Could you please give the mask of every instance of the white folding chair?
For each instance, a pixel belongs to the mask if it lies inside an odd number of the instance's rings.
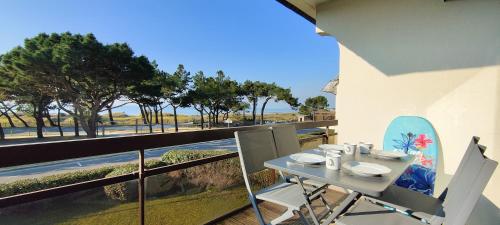
[[[369,200],[375,203],[393,208],[406,213],[412,216],[428,221],[443,219],[442,210],[444,200],[448,189],[445,189],[441,195],[437,198],[408,189],[394,185],[392,185],[379,197],[365,197]],[[458,174],[461,174],[472,152],[478,147],[479,137],[473,137],[454,175],[451,180],[449,185],[453,185],[456,181]],[[480,145],[479,148],[484,155],[484,150]]]
[[[302,152],[299,141],[297,137],[297,132],[294,125],[280,125],[271,127],[276,147],[277,155],[278,157],[282,157]],[[324,193],[326,188],[328,188],[328,184],[304,178],[300,178],[300,181],[304,184],[306,188],[311,187],[311,192],[321,191]],[[280,170],[280,175],[285,178],[287,182],[296,183],[298,182],[296,178],[292,176],[285,176]],[[327,210],[332,210],[331,209],[324,194],[320,194],[320,198],[325,206]]]
[[[279,217],[272,220],[269,224],[277,224],[292,217],[296,214],[300,216],[301,220],[309,225],[305,216],[300,210],[308,205],[308,201],[304,198],[303,189],[299,184],[285,183],[279,183],[255,192],[252,189],[252,185],[249,178],[249,175],[265,170],[264,162],[272,159],[277,158],[274,140],[271,130],[255,130],[253,131],[247,131],[235,132],[235,136],[237,145],[243,174],[246,187],[249,194],[249,198],[255,211],[258,220],[261,225],[266,224],[258,205],[258,200],[263,200],[286,207],[288,210]]]
[[[428,221],[402,214],[394,209],[389,209],[374,203],[364,198],[361,199],[335,222],[339,225],[369,225],[373,224],[384,225],[393,225],[397,224],[408,225],[429,224],[434,225],[443,224],[464,225],[472,211],[498,164],[497,162],[487,158],[483,155],[485,148],[475,143],[465,156],[460,168],[454,176],[448,187],[445,198],[439,211]]]

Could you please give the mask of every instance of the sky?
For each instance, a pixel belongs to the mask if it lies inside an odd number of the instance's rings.
[[[282,87],[291,88],[294,95],[302,102],[308,97],[323,95],[329,99],[330,108],[335,106],[334,95],[321,92],[321,88],[338,74],[338,46],[335,37],[322,37],[314,33],[314,25],[274,0],[254,0],[250,1],[230,0],[144,0],[140,1],[124,0],[36,0],[0,0],[0,54],[7,52],[14,47],[22,44],[24,39],[34,36],[41,32],[50,33],[54,32],[93,33],[102,43],[127,42],[137,55],[145,55],[151,60],[156,60],[160,68],[168,72],[174,72],[178,64],[183,64],[192,74],[201,70],[207,75],[214,75],[217,70],[223,70],[225,74],[238,81],[253,80],[276,83]],[[290,112],[290,107],[283,103],[271,103],[266,108],[266,112]],[[135,104],[115,109],[115,112],[138,114]],[[182,109],[179,113],[190,114],[196,113],[191,109]]]

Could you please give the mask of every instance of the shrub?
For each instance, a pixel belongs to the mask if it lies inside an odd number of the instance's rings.
[[[230,153],[232,151],[224,150],[172,150],[162,155],[161,160],[167,164],[169,164],[168,165],[181,163],[198,159],[200,159],[214,156],[219,155]]]
[[[145,162],[145,168],[148,169],[156,168],[159,167],[168,165],[164,162],[159,160],[149,160]]]
[[[249,175],[250,182],[251,184],[251,188],[256,191],[274,184],[278,179],[278,177],[275,171],[270,169],[266,169]]]
[[[215,189],[219,190],[239,184],[243,181],[243,178],[238,157],[229,159],[223,160],[186,169],[185,173],[187,178],[191,184],[207,189]]]
[[[83,170],[64,173],[35,178],[24,179],[8,183],[4,183],[0,184],[0,197],[4,197],[14,195],[52,188],[66,185],[99,179],[106,177],[121,175],[134,172],[138,170],[138,164],[125,164],[127,165],[111,166],[95,169]],[[150,160],[145,163],[145,168],[149,169],[167,165],[163,162],[158,160]]]
[[[214,188],[219,190],[228,187],[241,183],[242,177],[239,161],[237,158],[232,158],[193,167],[186,169],[176,171],[169,173],[170,178],[175,180],[175,182],[180,188],[182,192],[186,192],[186,188],[190,186],[201,189],[210,189]],[[218,155],[230,153],[232,151],[224,150],[174,150],[166,153],[162,156],[162,160],[167,164],[174,164],[210,157]]]
[[[102,167],[104,168],[77,171],[53,175],[37,178],[25,179],[16,181],[9,183],[4,184],[0,184],[0,197],[4,197],[14,195],[30,192],[61,186],[102,178],[115,169],[112,167]]]
[[[114,200],[129,201],[136,199],[137,195],[137,181],[128,181],[124,182],[110,185],[104,187],[104,192],[109,198]],[[106,175],[106,177],[113,177],[127,174],[132,173],[138,170],[138,164],[128,164],[126,165],[120,166],[114,169],[113,171]]]
[[[137,198],[137,181],[129,181],[127,182],[120,183],[109,185],[104,187],[104,192],[110,199],[124,201],[131,201]],[[168,179],[162,179],[159,181],[155,175],[155,178],[151,177],[146,179],[146,184],[145,188],[147,194],[151,194],[155,195],[163,192],[169,189],[167,188],[163,188]],[[106,175],[106,177],[111,177],[123,175],[132,173],[138,171],[138,164],[127,164],[125,165],[117,166],[113,171]],[[145,168],[148,169],[154,168],[167,165],[163,162],[158,160],[150,160],[145,162]],[[159,175],[161,178],[166,178],[160,175]]]
[[[157,196],[169,192],[175,187],[180,187],[182,192],[185,192],[185,187],[190,185],[203,189],[208,189],[212,188],[221,189],[240,183],[242,179],[238,158],[232,158],[202,165],[186,169],[146,178],[146,195]],[[4,197],[66,185],[98,179],[106,177],[112,177],[132,173],[138,171],[138,164],[125,164],[127,165],[110,166],[97,169],[85,170],[71,172],[47,176],[38,178],[26,179],[4,184],[0,184],[0,197]],[[155,160],[150,160],[145,163],[145,168],[148,169],[205,158],[222,154],[231,153],[227,150],[174,150],[166,153],[161,157],[163,161]],[[126,182],[110,185],[104,187],[104,193],[111,199],[123,201],[130,201],[136,199],[137,195],[137,181]]]
[[[225,187],[233,185],[241,181],[241,174],[238,159],[230,159],[216,162],[154,176],[147,178],[145,184],[146,195],[149,197],[155,197],[163,195],[176,189],[185,194],[189,186],[204,190],[211,188],[221,189]],[[223,154],[230,153],[230,151],[224,150],[174,150],[166,153],[161,157],[163,161],[153,160],[145,162],[145,167],[149,169],[167,165],[170,165]],[[136,199],[137,195],[137,181],[114,184],[104,187],[104,192],[110,199],[122,201],[132,201]],[[112,177],[132,173],[138,170],[138,164],[129,164],[117,167],[105,177]]]

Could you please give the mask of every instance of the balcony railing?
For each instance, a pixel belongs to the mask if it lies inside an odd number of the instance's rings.
[[[87,157],[129,152],[138,152],[139,160],[139,169],[133,173],[83,182],[0,198],[0,209],[21,204],[91,189],[134,180],[138,180],[139,224],[144,225],[145,206],[145,190],[144,186],[146,178],[157,175],[237,157],[237,152],[230,153],[192,161],[149,169],[145,169],[144,150],[150,149],[188,144],[234,138],[234,132],[247,130],[266,129],[272,126],[281,126],[279,124],[272,125],[250,126],[176,133],[139,135],[116,137],[50,142],[27,144],[8,145],[0,146],[0,168],[50,162]],[[293,123],[297,130],[321,127],[337,126],[337,121],[319,121],[313,122]]]

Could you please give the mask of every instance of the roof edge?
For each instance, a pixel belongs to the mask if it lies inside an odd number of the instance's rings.
[[[278,2],[289,9],[293,11],[308,21],[315,25],[316,25],[316,19],[312,17],[303,11],[299,8],[294,5],[286,0],[275,0]]]

